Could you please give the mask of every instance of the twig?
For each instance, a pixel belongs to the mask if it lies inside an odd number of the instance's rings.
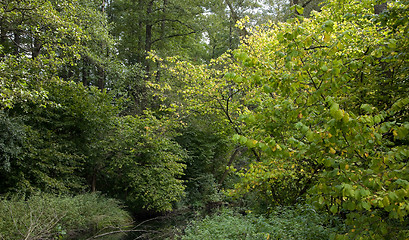
[[[95,239],[109,235],[121,233],[138,232],[157,232],[155,231],[141,230],[133,229],[131,230],[118,230],[105,233],[97,235],[87,239],[87,240],[94,239]]]

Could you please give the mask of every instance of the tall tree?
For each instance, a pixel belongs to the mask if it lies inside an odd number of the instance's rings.
[[[67,4],[63,2],[57,6],[49,1],[14,1],[9,0],[1,2],[0,6],[1,12],[0,18],[1,26],[0,53],[1,66],[0,79],[2,87],[1,90],[1,108],[7,107],[11,107],[14,103],[22,101],[35,101],[40,100],[45,96],[45,92],[41,90],[41,85],[45,82],[52,81],[56,79],[54,74],[59,67],[65,63],[70,62],[77,57],[81,47],[80,43],[85,37],[82,30],[73,20],[70,14],[76,11],[74,4]]]
[[[237,196],[252,192],[263,202],[273,205],[279,203],[289,204],[305,199],[316,206],[346,218],[351,227],[348,235],[338,237],[345,240],[350,236],[366,239],[391,239],[404,236],[408,218],[408,175],[409,99],[407,93],[408,63],[406,59],[408,52],[408,17],[409,2],[405,0],[394,2],[387,11],[379,14],[373,10],[379,1],[356,1],[352,4],[329,0],[320,12],[314,13],[311,19],[293,18],[285,22],[272,24],[254,29],[243,45],[231,55],[226,54],[207,65],[197,66],[187,62],[178,62],[172,70],[187,84],[181,92],[190,102],[190,111],[215,114],[224,117],[224,124],[240,132],[231,137],[234,141],[256,151],[260,157],[238,173],[242,180],[230,193]]]

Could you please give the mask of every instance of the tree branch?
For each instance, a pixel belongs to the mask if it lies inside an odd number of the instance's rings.
[[[186,36],[192,34],[196,33],[196,31],[192,31],[192,32],[180,34],[176,34],[162,37],[163,38],[156,39],[151,42],[151,44],[153,44],[159,41],[161,41],[165,39],[176,37]]]
[[[226,178],[229,171],[227,168],[231,166],[236,158],[240,153],[243,148],[237,145],[233,153],[230,157],[229,161],[226,166],[226,168],[223,174],[218,183],[220,185],[224,182],[225,178]]]

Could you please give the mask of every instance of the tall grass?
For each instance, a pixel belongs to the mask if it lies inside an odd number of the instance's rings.
[[[9,240],[66,239],[79,239],[88,237],[103,232],[116,231],[124,228],[132,222],[130,215],[126,211],[122,209],[120,204],[117,200],[106,198],[98,194],[85,194],[72,197],[66,196],[55,196],[42,194],[31,197],[27,200],[20,199],[16,197],[9,199],[2,199],[0,202],[0,240]]]

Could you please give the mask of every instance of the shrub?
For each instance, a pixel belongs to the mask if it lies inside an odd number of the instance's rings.
[[[319,213],[308,206],[299,205],[290,207],[277,207],[270,216],[266,217],[253,215],[254,214],[243,215],[235,213],[231,210],[223,210],[218,214],[206,217],[202,220],[198,221],[192,221],[190,225],[186,228],[181,240],[221,240],[252,239],[250,240],[265,239],[288,239],[311,240],[328,239],[337,232],[344,231],[344,226],[338,219],[324,213]]]
[[[205,240],[228,239],[265,239],[263,233],[259,233],[256,231],[256,227],[252,222],[249,217],[244,216],[236,214],[230,210],[223,210],[218,214],[208,216],[203,219],[199,221],[192,221],[190,225],[185,229],[185,234],[180,238],[183,240]]]
[[[53,239],[70,238],[75,237],[76,239],[103,231],[117,230],[127,225],[131,222],[131,218],[127,212],[122,209],[118,201],[106,198],[98,194],[85,194],[72,197],[60,197],[42,194],[34,196],[27,200],[23,200],[16,197],[9,200],[3,199],[0,203],[0,239],[14,240],[21,239],[31,240],[38,239]]]

